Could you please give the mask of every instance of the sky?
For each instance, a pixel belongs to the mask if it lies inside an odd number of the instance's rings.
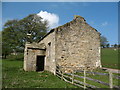
[[[97,29],[97,31],[101,33],[101,35],[105,36],[111,45],[112,44],[118,43],[118,3],[116,2],[2,2],[2,26],[8,20],[17,19],[21,19],[29,15],[30,14],[37,14],[37,15],[42,17],[43,19],[43,21],[48,19],[50,28],[54,28],[60,25],[62,25],[68,22],[73,20],[74,16],[75,15],[79,15],[85,18],[86,22],[91,26],[96,29]]]

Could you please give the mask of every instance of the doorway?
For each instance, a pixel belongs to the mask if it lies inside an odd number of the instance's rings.
[[[36,71],[44,71],[44,60],[45,56],[37,56],[37,60],[36,67]]]

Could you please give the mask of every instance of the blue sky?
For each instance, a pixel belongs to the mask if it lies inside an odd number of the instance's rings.
[[[81,2],[56,2],[58,3],[52,2],[34,2],[36,3],[30,2],[3,2],[2,5],[2,13],[3,25],[7,20],[14,19],[21,19],[25,17],[30,14],[34,14],[32,13],[38,14],[41,10],[43,11],[47,11],[47,12],[56,14],[59,18],[59,25],[62,25],[72,20],[74,16],[75,15],[79,15],[85,18],[87,23],[89,24],[96,29],[103,35],[107,38],[110,44],[113,44],[118,43],[118,3],[116,2]]]

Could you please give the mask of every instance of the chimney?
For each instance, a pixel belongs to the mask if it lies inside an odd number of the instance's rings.
[[[86,21],[83,17],[78,15],[74,15],[74,19],[78,19],[82,21]]]

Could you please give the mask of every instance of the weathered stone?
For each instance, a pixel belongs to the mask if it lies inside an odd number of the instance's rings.
[[[64,67],[64,68],[67,73],[67,69],[68,69],[69,73],[73,68],[80,69],[85,69],[89,68],[94,69],[98,67],[101,67],[100,54],[100,33],[95,29],[88,25],[83,17],[79,16],[75,16],[73,20],[73,21],[70,22],[62,26],[56,27],[58,28],[53,29],[41,39],[39,43],[26,44],[25,48],[24,59],[24,70],[29,71],[36,71],[36,57],[37,55],[41,56],[44,55],[45,57],[45,62],[44,66],[45,70],[47,70],[52,72],[55,74],[56,69],[56,65],[58,65]],[[66,67],[71,67],[69,68]]]

